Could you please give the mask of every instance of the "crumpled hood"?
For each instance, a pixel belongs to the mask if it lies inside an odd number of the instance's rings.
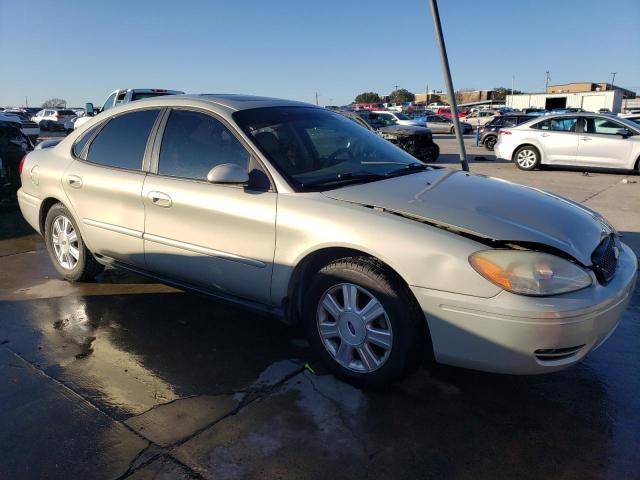
[[[570,200],[542,191],[494,178],[446,169],[436,169],[375,182],[345,187],[323,193],[328,197],[347,202],[382,208],[488,239],[506,242],[529,242],[548,245],[564,252],[586,266],[592,265],[591,254],[605,236],[612,232],[608,223],[597,213]]]
[[[398,136],[402,136],[421,135],[430,134],[431,130],[423,126],[407,125],[394,125],[394,126],[381,127],[378,131],[384,134],[390,134]]]

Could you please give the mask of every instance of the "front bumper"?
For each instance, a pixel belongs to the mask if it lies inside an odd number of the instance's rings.
[[[607,285],[594,284],[590,287],[579,291],[552,297],[527,297],[503,291],[494,297],[486,299],[415,287],[411,288],[423,310],[430,330],[435,358],[440,363],[498,373],[517,374],[538,374],[563,369],[579,361],[605,341],[616,327],[622,314],[627,306],[635,286],[638,264],[632,249],[623,244],[616,275]],[[543,353],[577,347],[570,355],[550,357]]]

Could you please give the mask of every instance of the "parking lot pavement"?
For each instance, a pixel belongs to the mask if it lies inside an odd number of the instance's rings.
[[[580,364],[562,372],[534,377],[495,375],[429,364],[384,392],[363,391],[335,379],[313,360],[299,332],[270,319],[150,282],[139,276],[108,269],[93,283],[73,284],[61,281],[49,262],[41,239],[30,231],[14,210],[0,213],[0,478],[219,478],[223,479],[322,478],[451,478],[455,479],[510,478],[640,478],[640,287],[612,338]],[[567,171],[520,172],[510,163],[472,161],[471,170],[551,190],[590,205],[609,216],[639,254],[638,183],[621,183],[622,178],[640,179],[626,174]],[[455,162],[453,138],[436,139],[444,152],[440,164]]]

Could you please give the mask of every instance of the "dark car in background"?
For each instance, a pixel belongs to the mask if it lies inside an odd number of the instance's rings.
[[[4,117],[0,119],[0,204],[11,203],[16,202],[16,192],[20,186],[20,162],[27,152],[33,149],[33,145],[29,139],[22,131],[22,125],[18,120],[14,121]]]
[[[435,162],[439,156],[439,146],[433,142],[431,130],[425,127],[404,125],[399,125],[386,117],[378,114],[366,111],[350,112],[344,110],[339,113],[371,131],[372,131],[406,151],[413,156],[425,162]]]
[[[513,127],[521,124],[527,121],[537,118],[537,115],[518,113],[509,113],[495,118],[480,129],[480,143],[485,146],[488,150],[493,151],[498,135],[499,130],[504,127]]]

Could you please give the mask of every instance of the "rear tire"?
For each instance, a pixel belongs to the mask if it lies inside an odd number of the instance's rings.
[[[517,167],[522,170],[529,171],[533,170],[540,165],[540,154],[538,150],[534,147],[530,145],[526,145],[517,149],[514,155],[514,161]]]
[[[484,142],[483,142],[486,149],[490,151],[494,151],[495,144],[497,141],[497,137],[493,135],[490,135],[485,138]]]
[[[104,266],[100,264],[86,246],[82,238],[76,222],[71,214],[63,204],[57,203],[50,208],[45,219],[45,241],[49,255],[57,271],[68,281],[84,281],[91,280],[103,270]]]
[[[362,387],[379,388],[401,378],[414,368],[424,356],[428,336],[425,318],[408,289],[381,262],[369,257],[349,257],[333,261],[321,269],[313,278],[305,297],[303,323],[305,333],[314,351],[329,370],[337,376],[349,382]]]

